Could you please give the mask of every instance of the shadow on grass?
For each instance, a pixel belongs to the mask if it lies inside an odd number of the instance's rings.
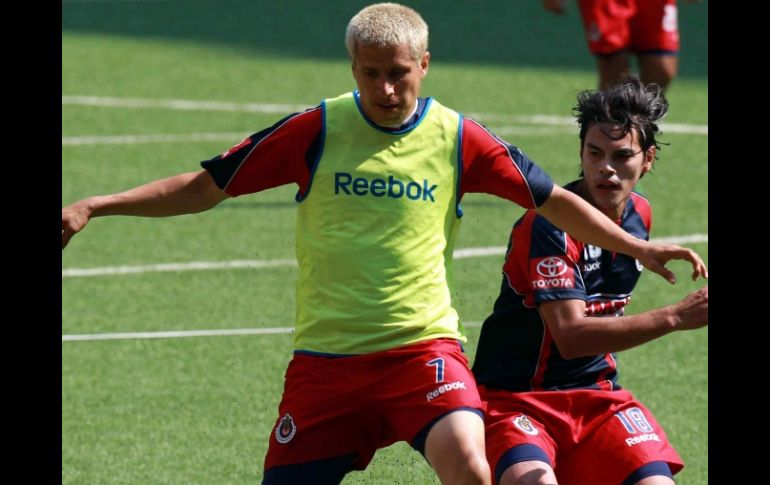
[[[373,1],[336,0],[325,2],[306,0],[267,1],[263,0],[222,0],[218,1],[168,0],[121,1],[117,0],[62,0],[62,31],[82,33],[157,38],[223,46],[251,54],[336,60],[345,58],[344,33],[347,22],[359,9]],[[455,0],[403,1],[419,11],[429,24],[433,59],[444,62],[498,64],[507,66],[593,70],[594,63],[585,43],[575,2],[568,1],[568,15],[560,16],[545,12],[539,0],[501,0],[474,2]],[[680,76],[705,78],[708,74],[708,8],[705,2],[683,5],[679,9],[682,44]]]

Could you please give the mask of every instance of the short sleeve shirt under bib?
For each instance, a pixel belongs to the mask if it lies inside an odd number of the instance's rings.
[[[220,187],[233,197],[293,182],[298,184],[297,255],[300,271],[297,287],[295,347],[298,351],[327,354],[358,354],[383,350],[429,339],[446,337],[464,340],[451,299],[453,279],[452,262],[454,239],[462,213],[459,202],[465,192],[484,192],[501,196],[528,208],[538,207],[549,197],[553,184],[548,176],[515,147],[504,142],[476,123],[430,99],[420,99],[416,116],[397,130],[378,128],[363,114],[355,92],[324,101],[320,107],[287,117],[268,129],[253,135],[224,154],[202,163]]]

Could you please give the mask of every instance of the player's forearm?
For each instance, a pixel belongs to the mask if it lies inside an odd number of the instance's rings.
[[[110,215],[122,215],[152,217],[162,217],[202,212],[214,206],[228,196],[218,189],[207,173],[203,172],[181,174],[151,182],[120,193],[90,197],[80,202],[91,218]]]
[[[537,209],[538,213],[555,225],[580,241],[637,258],[642,253],[644,246],[648,243],[633,236],[626,232],[606,216],[580,197],[558,186],[555,186],[548,200]]]
[[[635,347],[677,330],[677,326],[680,320],[673,305],[638,314],[619,317],[582,317],[554,336],[556,344],[562,356],[569,359],[622,351]]]

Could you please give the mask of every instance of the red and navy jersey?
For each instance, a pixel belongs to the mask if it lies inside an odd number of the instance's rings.
[[[580,388],[613,390],[620,389],[615,355],[611,353],[572,359],[563,359],[538,309],[539,303],[558,300],[579,299],[586,301],[586,316],[621,316],[643,268],[634,258],[580,242],[559,229],[533,211],[528,211],[513,227],[504,266],[501,290],[492,312],[483,324],[473,368],[477,383],[514,392],[572,389]],[[651,226],[651,209],[647,199],[632,191],[620,220],[616,222],[625,230],[640,239],[648,240]],[[565,186],[567,190],[575,191],[576,181]]]
[[[231,196],[253,193],[291,183],[298,184],[297,201],[303,200],[311,189],[313,170],[322,153],[325,127],[322,107],[318,106],[303,112],[291,114],[266,129],[251,135],[224,153],[200,164],[210,173],[217,185]],[[461,167],[458,200],[466,193],[487,193],[510,200],[526,208],[533,208],[541,205],[550,195],[553,185],[551,178],[519,149],[497,137],[480,124],[463,116],[461,128]],[[411,129],[421,120],[430,98],[418,98],[417,111],[405,124],[392,130],[379,127],[377,129],[402,133]]]

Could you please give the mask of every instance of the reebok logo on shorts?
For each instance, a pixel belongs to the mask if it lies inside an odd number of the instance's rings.
[[[625,439],[626,444],[630,447],[643,442],[650,441],[654,441],[661,442],[661,440],[656,433],[647,433]]]
[[[429,402],[443,394],[452,391],[460,389],[468,389],[463,381],[455,381],[455,382],[442,385],[430,392],[426,394],[427,401]]]

